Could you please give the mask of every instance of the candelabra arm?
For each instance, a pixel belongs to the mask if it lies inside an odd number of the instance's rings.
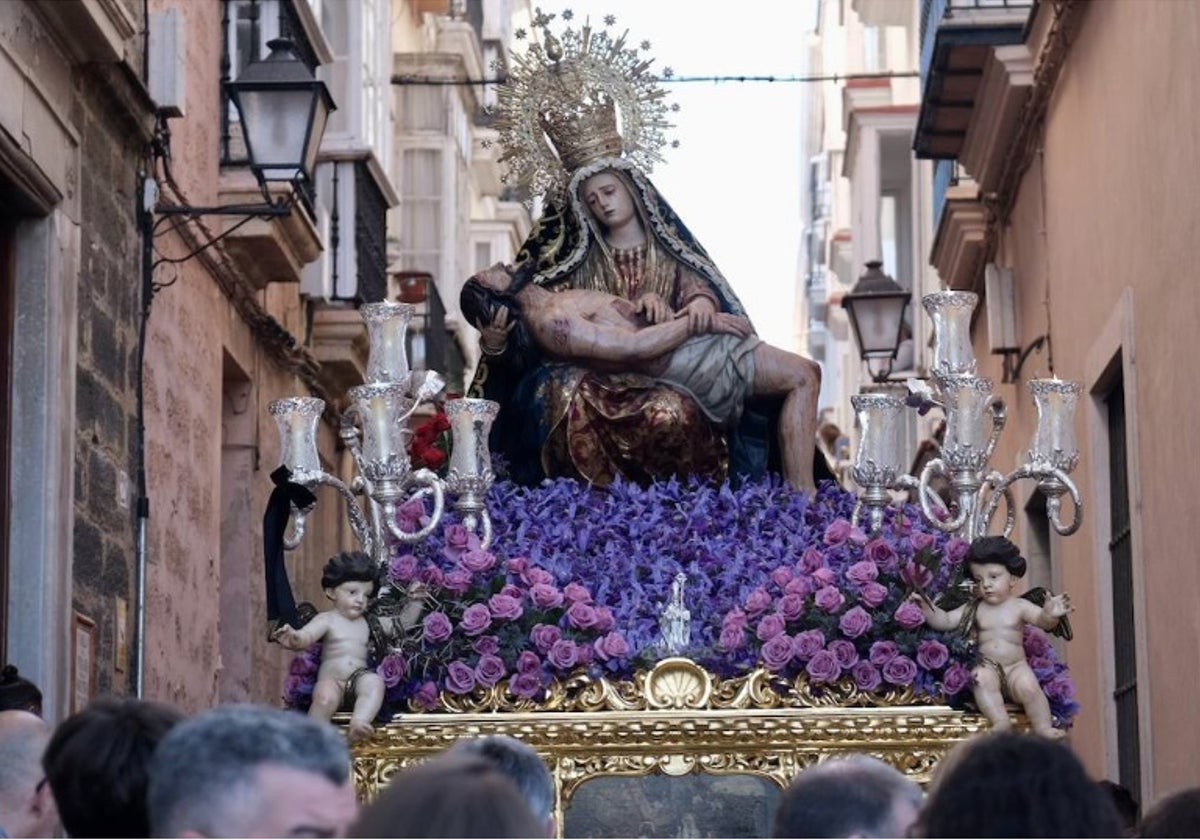
[[[928,485],[922,485],[918,479],[907,474],[896,477],[895,488],[915,491],[919,499],[927,500],[930,508],[939,514],[945,516],[949,515],[949,508],[938,494]],[[925,505],[922,505],[922,510],[925,511]]]
[[[993,394],[988,401],[988,407],[990,411],[992,420],[992,430],[987,445],[983,461],[986,465],[992,457],[1000,436],[1006,425],[1007,415],[1006,405],[1001,397]]]
[[[481,549],[486,550],[490,547],[493,537],[493,527],[491,519],[485,506],[477,513],[482,530],[481,541]]]
[[[1040,477],[1039,486],[1047,497],[1047,517],[1057,533],[1062,536],[1071,536],[1082,526],[1083,510],[1083,502],[1079,490],[1066,472],[1057,468],[1053,468]],[[1072,522],[1064,527],[1060,518],[1062,487],[1070,495],[1074,506],[1074,514]]]
[[[312,489],[314,486],[321,485],[333,487],[345,502],[352,531],[362,550],[370,556],[375,557],[375,547],[368,521],[354,494],[346,484],[334,476],[323,471],[297,471],[294,475],[294,481]]]
[[[1024,467],[1006,476],[996,470],[990,471],[981,484],[978,497],[981,504],[977,507],[978,513],[972,537],[986,535],[990,527],[992,519],[1002,498],[1005,502],[1006,516],[1003,534],[1006,538],[1010,535],[1015,524],[1015,504],[1010,488],[1011,484],[1020,479],[1031,476]],[[990,486],[990,496],[986,493]],[[981,503],[986,498],[986,504]]]
[[[354,421],[358,414],[357,408],[352,403],[342,414],[340,424],[339,435],[344,445],[351,454],[355,464],[357,472],[360,476],[364,473],[364,466],[361,451],[361,439],[359,431]]]
[[[944,520],[937,515],[929,498],[936,496],[930,486],[931,480],[935,474],[939,474],[950,477],[942,458],[936,458],[927,462],[920,475],[919,482],[921,489],[918,496],[922,511],[927,521],[943,532],[952,533],[960,530],[967,521],[970,514],[969,506],[961,504],[958,514],[952,519]],[[942,512],[948,509],[942,504]]]
[[[410,499],[419,499],[432,493],[434,501],[434,508],[426,525],[414,532],[407,532],[400,528],[396,522],[397,504],[393,501],[382,502],[383,519],[388,533],[397,540],[406,543],[412,543],[426,538],[440,522],[444,508],[444,492],[442,482],[434,473],[427,469],[419,469],[412,473],[409,480],[410,484],[424,485]]]
[[[302,541],[306,530],[307,515],[313,507],[301,508],[293,503],[290,505],[291,513],[292,532],[284,535],[282,544],[285,551],[293,551],[297,549]]]

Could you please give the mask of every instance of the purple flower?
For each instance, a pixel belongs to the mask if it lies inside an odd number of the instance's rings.
[[[954,537],[947,541],[945,548],[945,556],[948,561],[953,564],[960,564],[966,557],[969,551],[970,543],[958,537]]]
[[[452,561],[458,560],[461,555],[468,550],[473,535],[464,525],[456,523],[445,527],[443,532],[444,542],[443,554]]]
[[[515,696],[527,699],[534,699],[539,695],[542,689],[542,682],[540,674],[536,670],[517,673],[509,682],[509,689]]]
[[[778,636],[782,635],[785,631],[785,624],[784,620],[780,615],[772,613],[765,616],[759,621],[756,632],[757,638],[761,641],[768,641]]]
[[[864,548],[864,555],[878,567],[889,571],[895,568],[898,558],[893,546],[883,539],[879,538],[868,542]]]
[[[740,609],[736,607],[727,612],[722,621],[722,628],[727,629],[732,628],[738,630],[739,632],[745,628],[747,623],[747,618],[745,613]]]
[[[799,570],[805,573],[810,573],[819,568],[823,567],[825,563],[824,558],[820,551],[810,545],[804,549],[799,565]]]
[[[926,639],[919,643],[916,656],[917,663],[923,668],[931,671],[943,667],[949,659],[949,652],[944,644],[936,640]]]
[[[743,647],[746,641],[744,629],[740,626],[732,625],[727,625],[721,630],[718,641],[718,649],[728,652],[736,651]]]
[[[388,570],[388,575],[391,580],[398,583],[407,583],[412,581],[415,575],[418,564],[417,558],[411,554],[406,554],[392,559],[389,563]]]
[[[808,661],[805,670],[814,683],[830,683],[836,681],[840,676],[842,670],[834,654],[827,650],[820,650]]]
[[[415,703],[421,708],[427,710],[431,710],[437,707],[439,702],[439,693],[437,685],[431,681],[425,681],[419,688],[414,696]]]
[[[495,556],[490,552],[479,550],[469,550],[462,553],[459,562],[463,568],[475,574],[487,571],[494,567],[496,562]]]
[[[314,688],[313,682],[309,679],[300,675],[292,674],[285,678],[284,693],[289,705],[295,703],[297,698],[304,696],[311,695]]]
[[[851,565],[846,571],[846,579],[857,585],[862,586],[863,584],[877,580],[879,573],[879,569],[875,562],[868,560],[862,560]]]
[[[429,586],[438,587],[442,586],[444,582],[444,574],[442,570],[436,566],[428,565],[421,569],[418,575],[418,579]]]
[[[507,669],[505,663],[498,656],[491,654],[484,654],[479,659],[474,672],[475,678],[479,684],[490,687],[495,685],[507,675]]]
[[[872,616],[861,607],[856,606],[844,613],[839,621],[839,628],[848,639],[857,639],[872,628]]]
[[[780,670],[790,662],[794,654],[792,639],[785,635],[780,635],[769,640],[761,648],[762,661],[767,668],[776,671]]]
[[[534,606],[542,610],[560,607],[564,602],[563,593],[553,585],[546,583],[534,583],[529,590],[530,599]]]
[[[926,532],[916,532],[911,535],[910,540],[914,552],[918,553],[932,547],[935,542],[935,536]]]
[[[951,662],[943,674],[942,689],[947,696],[953,696],[974,684],[974,677],[970,670],[958,662]]]
[[[829,613],[834,613],[845,603],[845,596],[833,585],[823,587],[817,591],[814,597],[814,602],[817,607]]]
[[[519,599],[503,594],[495,594],[488,601],[488,609],[492,617],[499,620],[507,620],[512,621],[517,619],[524,613]]]
[[[512,584],[504,584],[498,594],[512,598],[519,602],[523,599],[524,593],[520,587]]]
[[[777,608],[779,614],[785,621],[789,622],[798,620],[804,612],[804,597],[796,594],[786,594],[779,600]]]
[[[398,507],[396,513],[396,522],[403,531],[410,533],[420,528],[421,522],[425,517],[425,510],[423,500],[413,499],[406,502]]]
[[[564,670],[574,667],[579,662],[579,650],[575,642],[568,639],[559,639],[550,648],[547,654],[547,658],[551,665],[557,669]]]
[[[826,567],[815,569],[811,574],[811,578],[816,585],[820,587],[832,586],[836,581],[837,577],[835,572],[831,569]]]
[[[537,566],[529,565],[520,573],[520,578],[527,586],[544,585],[552,585],[554,582],[554,577],[547,571]]]
[[[870,662],[865,660],[861,660],[852,668],[852,674],[856,685],[859,690],[865,692],[871,692],[878,688],[881,682],[881,678],[876,666]]]
[[[510,574],[519,575],[523,574],[525,570],[530,566],[529,561],[523,557],[516,557],[508,559],[505,563],[505,568]]]
[[[596,624],[594,628],[598,633],[608,633],[614,629],[616,621],[612,609],[608,607],[596,607]]]
[[[1075,691],[1075,686],[1068,676],[1064,674],[1058,674],[1042,685],[1043,690],[1050,701],[1061,701],[1074,699]]]
[[[907,630],[912,630],[924,624],[924,616],[917,604],[909,600],[905,600],[898,606],[893,615],[896,622],[903,628]]]
[[[851,523],[845,519],[837,519],[826,527],[823,536],[823,542],[827,545],[831,546],[840,545],[846,542],[850,537],[852,529]]]
[[[537,654],[532,651],[525,650],[518,656],[516,666],[518,673],[524,673],[540,670],[542,663]]]
[[[597,610],[591,605],[577,601],[567,609],[566,616],[570,625],[575,628],[585,630],[595,628],[598,622]]]
[[[756,616],[764,612],[771,606],[772,598],[765,588],[761,587],[756,587],[747,598],[745,606],[745,612],[750,616]]]
[[[868,607],[874,608],[880,606],[888,597],[889,591],[886,586],[873,581],[862,584],[859,590],[859,600]]]
[[[915,561],[908,561],[902,567],[900,573],[901,580],[911,589],[915,591],[924,591],[933,583],[933,573],[924,565]]]
[[[553,625],[537,624],[531,629],[530,636],[536,648],[543,654],[547,653],[555,643],[559,641],[561,637],[561,632],[559,628]]]
[[[472,648],[476,653],[493,655],[498,653],[500,645],[498,636],[493,635],[484,635],[479,637],[472,643]]]
[[[575,582],[571,582],[566,585],[563,590],[567,600],[573,603],[578,603],[591,604],[593,601],[592,596],[587,588]]]
[[[793,641],[795,655],[802,661],[807,661],[825,646],[826,642],[824,633],[818,629],[810,629],[796,635]]]
[[[462,569],[455,569],[445,573],[443,584],[446,589],[450,592],[459,595],[465,594],[470,589],[472,582],[470,573]]]
[[[878,667],[882,667],[899,654],[898,646],[893,642],[889,640],[883,640],[872,643],[868,655],[871,663]]]
[[[593,647],[597,658],[603,661],[624,657],[628,655],[630,651],[629,645],[625,638],[618,632],[611,632],[596,641]]]
[[[476,636],[482,634],[491,624],[491,615],[487,606],[478,603],[471,605],[465,609],[460,622],[460,627],[467,636]]]
[[[441,611],[429,613],[423,620],[423,637],[425,641],[436,644],[447,640],[451,635],[453,628],[450,619]]]
[[[813,586],[809,577],[794,577],[783,589],[785,596],[794,595],[803,598],[812,592]]]
[[[894,685],[902,686],[911,684],[917,675],[917,665],[908,657],[901,654],[892,658],[883,666],[882,673],[884,680]]]
[[[844,670],[851,669],[859,660],[859,654],[854,644],[848,640],[844,639],[837,639],[829,643],[826,649],[834,655],[840,667]]]
[[[467,694],[474,690],[476,683],[474,670],[462,660],[456,660],[447,667],[446,687],[451,693],[460,694]]]
[[[1053,653],[1053,648],[1045,634],[1034,628],[1026,625],[1023,635],[1023,645],[1027,656],[1048,656]]]
[[[782,566],[774,569],[769,573],[769,578],[773,584],[782,589],[793,579],[793,571],[788,567]]]

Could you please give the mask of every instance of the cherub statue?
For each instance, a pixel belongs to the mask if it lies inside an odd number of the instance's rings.
[[[334,608],[318,613],[298,631],[285,623],[272,635],[272,640],[291,650],[300,651],[322,641],[321,659],[309,715],[328,721],[348,697],[354,701],[348,735],[352,741],[368,737],[373,731],[372,722],[381,709],[385,691],[383,679],[367,665],[371,631],[365,615],[378,581],[378,570],[373,560],[364,552],[343,552],[332,557],[324,567],[321,583],[326,595],[333,603]]]
[[[1071,638],[1067,615],[1072,610],[1067,594],[1053,596],[1040,587],[1020,597],[1013,594],[1016,582],[1026,572],[1026,562],[1016,545],[1003,536],[979,537],[971,543],[966,562],[975,590],[970,600],[948,611],[934,605],[923,592],[915,592],[910,596],[920,607],[929,626],[939,630],[959,630],[974,636],[977,662],[973,670],[975,702],[995,730],[1003,730],[1011,727],[1004,701],[1009,699],[1023,706],[1035,733],[1053,739],[1064,737],[1064,732],[1054,728],[1048,700],[1025,656],[1023,642],[1023,625],[1030,624]]]

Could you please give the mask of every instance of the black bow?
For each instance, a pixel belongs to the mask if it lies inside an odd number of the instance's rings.
[[[270,475],[275,487],[269,498],[263,520],[263,537],[266,587],[267,619],[272,631],[286,624],[299,629],[296,606],[285,566],[283,541],[293,505],[304,511],[316,503],[316,497],[308,488],[291,480],[291,473],[286,466],[281,466]]]

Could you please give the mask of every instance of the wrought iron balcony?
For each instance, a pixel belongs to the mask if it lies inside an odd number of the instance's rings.
[[[948,159],[957,157],[970,122],[983,70],[993,47],[1018,44],[1024,41],[1035,0],[922,0],[920,25],[921,53],[922,103],[913,147],[919,159]]]

